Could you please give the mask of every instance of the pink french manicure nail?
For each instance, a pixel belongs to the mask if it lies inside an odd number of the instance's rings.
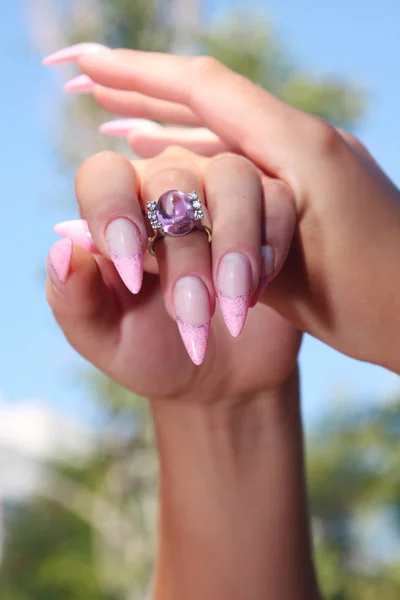
[[[259,283],[251,301],[251,307],[255,306],[264,292],[266,288],[274,269],[274,252],[273,248],[269,245],[263,245],[261,248],[261,259],[260,278]]]
[[[249,306],[249,301],[251,285],[251,269],[249,261],[242,253],[232,252],[223,256],[219,266],[217,288],[219,300],[223,317],[228,329],[233,337],[237,337],[241,332],[244,326]]]
[[[174,306],[177,324],[179,329],[182,340],[189,355],[194,364],[199,365],[203,362],[207,347],[210,327],[210,307],[208,293],[204,284],[198,277],[192,276],[187,276],[178,280],[174,288]]]
[[[127,287],[133,294],[137,294],[141,288],[143,276],[143,252],[138,230],[131,220],[124,218],[117,218],[110,222],[106,230],[105,235],[108,248],[111,258],[121,278]]]
[[[94,54],[111,50],[102,44],[94,43],[80,43],[62,49],[49,55],[42,59],[42,65],[47,66],[51,66],[63,63],[76,61],[81,55]]]
[[[51,248],[47,257],[47,270],[49,278],[52,283],[57,289],[61,291],[68,278],[71,257],[72,255],[72,239],[65,238],[55,243]]]
[[[98,249],[94,243],[90,232],[88,228],[87,221],[82,219],[76,219],[78,220],[73,220],[61,222],[55,225],[54,228],[57,234],[63,238],[70,238],[73,242],[82,247],[87,249],[90,253],[98,253]]]
[[[127,119],[119,119],[103,123],[99,128],[99,132],[106,135],[122,137],[126,137],[134,130],[138,130],[138,132],[151,132],[159,130],[162,126],[155,122],[150,120],[137,118]]]
[[[84,74],[82,74],[68,81],[64,85],[64,91],[70,93],[91,93],[93,90],[95,85],[94,81]]]

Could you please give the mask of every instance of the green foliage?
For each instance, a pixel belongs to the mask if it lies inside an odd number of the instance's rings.
[[[309,489],[316,542],[316,562],[322,588],[328,600],[362,600],[381,597],[393,599],[400,597],[400,471],[400,451],[398,443],[400,431],[400,398],[372,409],[366,409],[351,413],[341,408],[341,412],[328,413],[320,426],[319,433],[310,442],[307,464],[308,468]],[[390,544],[397,547],[397,557],[382,555],[382,550]],[[369,545],[365,544],[366,533],[372,528],[373,532]]]
[[[335,126],[351,129],[359,122],[364,113],[364,94],[357,88],[339,80],[329,79],[316,80],[306,75],[298,75],[285,82],[280,91],[280,96],[286,101],[299,109],[323,118]]]
[[[8,508],[5,526],[8,533],[6,540],[6,552],[1,568],[0,593],[1,599],[8,600],[75,600],[82,597],[86,600],[113,600],[112,596],[103,593],[97,581],[92,556],[90,526],[72,514],[51,503],[40,500],[33,500],[28,503]]]
[[[93,395],[101,408],[102,419],[97,432],[97,444],[84,460],[49,465],[47,497],[34,499],[23,504],[8,506],[6,513],[6,528],[5,553],[0,572],[0,598],[7,600],[82,600],[138,600],[145,597],[149,584],[155,550],[156,504],[157,490],[157,464],[152,427],[147,402],[101,375],[93,374],[91,378],[93,386]]]
[[[106,0],[101,0],[99,7],[102,12],[102,22],[107,24],[107,29],[104,33],[104,42],[111,47],[129,48],[156,51],[165,51],[171,44],[173,32],[167,16],[171,4],[170,0],[134,0],[114,0],[110,2]]]
[[[279,98],[303,111],[322,117],[336,126],[347,128],[354,128],[362,118],[364,111],[364,95],[361,90],[338,78],[315,77],[307,73],[300,72],[296,64],[276,39],[272,29],[265,19],[239,12],[229,16],[222,24],[203,33],[200,38],[200,47],[207,53],[217,58],[234,70],[244,75]]]

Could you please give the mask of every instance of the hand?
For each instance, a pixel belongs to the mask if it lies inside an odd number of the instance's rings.
[[[229,154],[206,160],[180,148],[166,151],[155,159],[131,163],[121,155],[105,152],[88,159],[77,174],[76,192],[81,214],[86,218],[91,234],[89,246],[72,231],[69,235],[89,250],[101,253],[96,260],[89,251],[64,239],[51,249],[48,261],[48,298],[56,317],[66,336],[76,350],[119,383],[149,398],[191,398],[209,401],[221,399],[245,397],[251,392],[280,388],[294,371],[301,335],[272,309],[259,303],[249,311],[245,328],[239,339],[233,340],[242,330],[249,305],[254,306],[268,281],[279,272],[286,258],[295,225],[295,213],[292,195],[287,186],[264,176],[245,158]],[[213,228],[212,257],[205,232],[195,231],[181,237],[166,237],[155,244],[157,261],[147,254],[146,204],[169,189],[197,190],[202,200],[207,203]],[[208,352],[201,367],[194,366],[203,362],[211,320],[215,307],[216,289],[224,312],[217,311],[211,322]],[[188,357],[178,331],[176,319],[184,342],[192,360]],[[268,263],[262,261],[262,248]],[[146,272],[142,284],[143,262]]]
[[[102,105],[113,112],[205,127],[200,131],[154,128],[133,128],[129,135],[132,148],[148,156],[173,142],[207,154],[232,149],[248,157],[266,173],[285,182],[294,191],[298,220],[297,238],[285,267],[271,285],[264,299],[295,326],[310,333],[348,355],[380,364],[399,372],[400,306],[399,280],[400,226],[399,192],[387,178],[360,142],[346,132],[339,132],[319,119],[293,109],[209,57],[179,57],[128,50],[111,51],[103,47],[95,54],[86,54],[94,48],[91,44],[72,47],[55,54],[47,60],[47,64],[76,59],[85,76],[84,83]],[[73,83],[68,86],[71,91],[80,87]]]

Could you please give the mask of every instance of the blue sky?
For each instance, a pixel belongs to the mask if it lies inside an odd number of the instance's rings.
[[[54,222],[72,217],[73,180],[62,181],[52,149],[51,112],[61,98],[62,92],[30,47],[22,2],[8,2],[3,5],[0,23],[0,72],[2,76],[1,109],[3,149],[0,153],[3,178],[1,233],[2,260],[1,264],[0,327],[2,346],[0,366],[0,393],[6,402],[17,402],[29,397],[43,397],[59,410],[90,416],[90,408],[85,399],[88,393],[79,375],[86,364],[70,349],[55,325],[45,302],[43,287],[45,256],[50,245],[56,239],[52,229]],[[400,144],[400,121],[398,115],[400,81],[397,71],[400,43],[399,31],[400,5],[397,0],[376,1],[344,0],[317,3],[313,0],[269,0],[268,11],[283,40],[304,69],[320,74],[342,75],[369,90],[369,111],[359,134],[396,183],[400,184],[399,148]],[[307,425],[312,424],[332,397],[337,396],[359,402],[369,401],[399,386],[398,377],[379,368],[357,362],[340,355],[314,340],[306,339],[301,353],[303,404]],[[218,2],[218,13],[232,3]],[[254,2],[263,7],[266,2]]]

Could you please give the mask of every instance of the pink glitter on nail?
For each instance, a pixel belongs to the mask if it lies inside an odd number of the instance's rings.
[[[198,366],[202,364],[207,349],[210,326],[210,320],[206,323],[198,325],[195,325],[183,322],[178,316],[176,319],[180,334],[186,349],[193,363]]]
[[[229,331],[233,337],[238,337],[242,331],[245,323],[249,306],[249,295],[248,293],[237,296],[229,296],[218,290],[218,297],[223,317]]]
[[[58,282],[62,285],[66,283],[68,276],[70,266],[70,262],[72,254],[72,242],[68,237],[57,242],[52,246],[48,255],[48,265],[52,270]]]
[[[142,254],[138,253],[130,256],[121,256],[110,252],[110,255],[119,274],[126,286],[133,294],[137,294],[141,289],[143,277],[142,261],[143,262]]]

